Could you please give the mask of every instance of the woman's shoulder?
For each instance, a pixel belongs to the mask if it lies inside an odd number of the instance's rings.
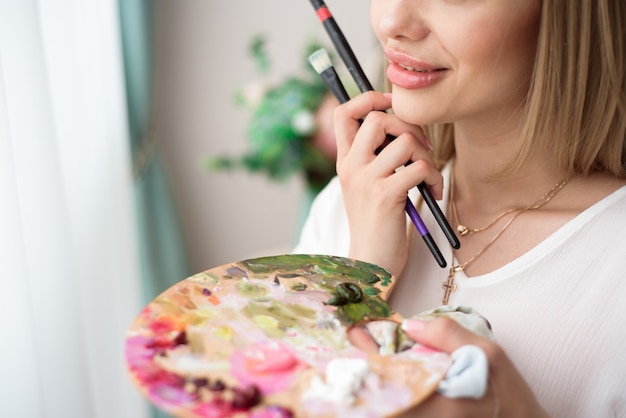
[[[337,176],[334,176],[329,182],[317,195],[312,202],[309,215],[309,218],[316,215],[331,220],[341,216],[345,212],[343,196],[340,182]]]
[[[626,198],[626,179],[618,178],[604,174],[598,174],[577,178],[572,183],[571,197],[570,201],[579,208],[581,212],[586,209],[592,207],[597,204],[619,203],[623,203]]]
[[[338,177],[335,176],[315,198],[312,203],[307,217],[301,231],[298,243],[292,252],[314,254],[329,254],[339,256],[347,256],[349,249],[349,232],[348,221],[345,209],[341,187]]]
[[[593,199],[593,203],[570,222],[570,228],[564,228],[576,237],[577,244],[585,248],[586,254],[597,253],[604,260],[612,260],[613,264],[626,268],[626,260],[623,256],[626,249],[626,240],[623,235],[626,228],[626,184],[615,183],[612,188],[604,190],[599,199]]]
[[[616,227],[619,225],[626,227],[626,181],[615,179],[605,179],[605,182],[597,182],[587,189],[590,195],[585,198],[589,200],[589,205],[582,213],[589,213],[590,217],[595,219],[599,222],[603,222],[608,223],[608,227]],[[620,228],[621,232],[624,229]]]

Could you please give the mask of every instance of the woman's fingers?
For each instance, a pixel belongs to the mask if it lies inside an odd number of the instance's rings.
[[[360,326],[353,326],[347,330],[347,337],[351,344],[357,347],[366,352],[372,353],[376,353],[379,351],[379,347],[377,343],[374,339],[364,327]]]
[[[389,137],[396,137],[404,133],[411,133],[423,147],[428,149],[432,148],[430,141],[424,134],[420,127],[406,123],[390,114],[384,112],[391,107],[391,95],[374,92],[366,92],[335,109],[334,116],[334,122],[336,133],[338,158],[344,157],[354,149],[361,155],[367,155],[373,157],[378,149],[382,147]],[[358,135],[359,141],[356,140],[358,131],[362,132]]]
[[[431,320],[411,319],[407,319],[403,322],[402,327],[409,337],[420,343],[440,350],[449,353],[451,353],[462,346],[470,344],[478,346],[484,349],[486,344],[493,344],[491,341],[476,334],[466,329],[450,318],[443,316]]]
[[[335,132],[337,143],[337,173],[340,180],[350,227],[350,256],[383,266],[395,274],[400,274],[408,256],[405,207],[408,191],[425,180],[436,199],[440,197],[443,181],[429,153],[430,143],[420,127],[404,122],[392,114],[384,112],[391,106],[391,96],[376,92],[366,92],[339,106],[334,112]],[[381,245],[372,247],[371,241],[375,240]],[[409,160],[415,162],[404,167]],[[390,137],[396,138],[389,143]]]
[[[443,178],[440,172],[435,168],[436,166],[428,150],[425,149],[415,136],[409,133],[406,133],[399,136],[385,148],[380,153],[371,163],[372,168],[375,173],[381,177],[394,175],[393,183],[400,189],[404,191],[408,190],[416,185],[416,179],[423,179],[429,186],[435,199],[441,199],[443,190]]]
[[[387,109],[391,106],[391,100],[387,95],[379,94],[372,92],[366,92],[337,107],[334,112],[334,123],[336,134],[338,158],[344,157],[351,149],[353,140],[361,125],[365,117],[371,112],[377,110],[383,111]]]
[[[406,191],[424,181],[428,184],[434,197],[439,200],[442,194],[443,180],[429,152],[432,146],[420,127],[406,123],[393,115],[382,112],[390,105],[389,96],[374,92],[368,92],[356,97],[335,111],[335,121],[338,159],[337,170],[341,177],[352,177],[359,173],[357,177],[370,183],[376,180],[389,178],[390,182],[383,187],[396,195],[406,195]],[[368,171],[362,171],[369,166]]]
[[[402,328],[409,336],[419,343],[450,353],[465,345],[471,344],[480,347],[485,353],[488,359],[490,380],[492,387],[490,391],[495,391],[499,399],[497,403],[501,416],[522,416],[543,417],[547,416],[530,388],[502,348],[493,341],[468,330],[449,317],[439,317],[431,320],[410,319],[403,322]],[[459,407],[461,400],[446,400],[439,397],[439,401],[448,403],[453,402]],[[481,400],[467,400],[468,407],[472,403],[477,406],[481,405]],[[428,401],[424,406],[428,407]]]

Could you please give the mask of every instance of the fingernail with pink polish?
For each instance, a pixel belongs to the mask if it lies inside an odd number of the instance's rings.
[[[405,319],[401,325],[401,329],[410,334],[418,334],[422,332],[427,322],[419,319]]]

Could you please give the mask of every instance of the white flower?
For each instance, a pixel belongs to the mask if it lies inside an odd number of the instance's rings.
[[[313,133],[315,129],[315,119],[314,114],[307,110],[301,110],[294,114],[291,121],[291,125],[295,133],[302,136],[307,136]]]
[[[255,108],[259,106],[268,90],[269,90],[269,84],[263,81],[258,81],[249,83],[242,89],[241,93],[246,105],[251,108]]]

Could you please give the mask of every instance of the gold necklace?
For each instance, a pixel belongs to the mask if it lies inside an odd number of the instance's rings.
[[[484,231],[495,225],[501,218],[513,212],[533,210],[545,205],[567,182],[569,178],[565,179],[558,183],[551,189],[530,206],[524,207],[516,207],[508,209],[498,215],[495,219],[485,226],[477,228],[470,228],[460,222],[454,198],[454,187],[453,172],[451,172],[450,185],[450,202],[455,222],[458,225],[456,229],[459,235],[463,236]]]
[[[458,226],[457,230],[462,235],[484,231],[492,226],[503,217],[513,212],[516,212],[483,248],[463,263],[454,265],[454,257],[452,261],[447,280],[442,283],[442,287],[444,291],[442,302],[444,305],[448,304],[449,297],[452,292],[456,291],[457,286],[454,282],[456,273],[463,270],[487,250],[505,231],[514,220],[523,213],[529,211],[538,209],[545,205],[567,184],[571,177],[570,175],[553,186],[550,190],[529,206],[522,208],[512,208],[505,211],[500,214],[491,222],[484,227],[471,229],[459,223],[454,198],[454,174],[451,170],[450,177],[450,204]],[[468,231],[463,233],[458,230]]]

